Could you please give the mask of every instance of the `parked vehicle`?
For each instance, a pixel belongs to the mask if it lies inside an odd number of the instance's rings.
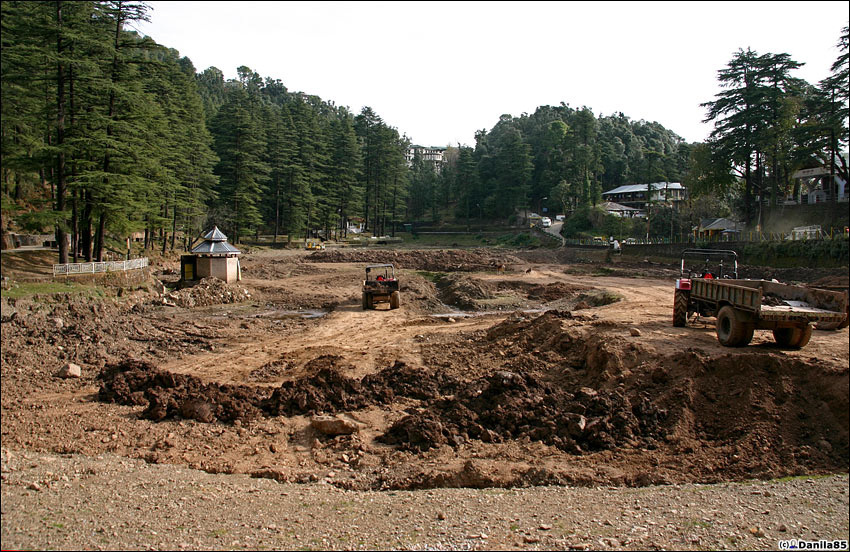
[[[365,276],[362,287],[362,306],[363,310],[374,309],[377,303],[389,303],[390,309],[397,309],[400,305],[400,299],[399,282],[394,273],[394,265],[390,264],[376,264],[365,267]]]
[[[540,221],[541,227],[546,228],[547,228],[551,227],[552,223],[551,219],[547,217],[542,217]]]
[[[779,283],[775,281],[737,279],[737,253],[729,250],[688,249],[682,252],[680,278],[676,280],[673,307],[673,326],[684,328],[691,313],[716,317],[715,327],[718,340],[722,345],[730,347],[745,346],[752,340],[755,329],[772,330],[776,343],[782,347],[800,349],[810,341],[814,324],[842,323],[847,312],[847,295],[840,292]]]

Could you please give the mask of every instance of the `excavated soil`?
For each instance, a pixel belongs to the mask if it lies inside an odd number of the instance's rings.
[[[327,250],[318,252],[258,251],[242,258],[244,280],[237,287],[208,279],[193,287],[168,292],[155,282],[100,299],[66,295],[2,301],[2,436],[4,448],[66,454],[113,454],[225,473],[242,473],[292,482],[325,481],[345,489],[406,489],[444,487],[503,487],[553,484],[586,486],[728,481],[848,472],[848,329],[816,332],[804,350],[780,350],[769,332],[757,332],[750,347],[731,349],[718,345],[711,319],[693,319],[684,329],[671,326],[673,267],[654,263],[591,263],[540,252],[355,250]],[[366,264],[394,262],[401,282],[401,309],[361,310],[360,281]],[[846,270],[816,274],[822,285],[847,282]],[[61,378],[55,374],[69,362],[82,366],[81,378]],[[168,265],[155,277],[174,284],[175,267]],[[766,278],[765,271],[746,269],[755,278]]]

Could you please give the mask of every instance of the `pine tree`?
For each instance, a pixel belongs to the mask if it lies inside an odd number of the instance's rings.
[[[262,222],[258,205],[263,194],[263,186],[265,178],[269,171],[268,165],[263,161],[266,147],[264,132],[259,123],[259,117],[251,111],[252,106],[248,91],[239,83],[233,82],[227,93],[227,99],[213,119],[213,130],[215,149],[220,160],[215,170],[220,179],[218,194],[221,202],[228,207],[230,216],[221,222],[222,227],[229,229],[234,243],[238,243],[241,236],[254,230]]]

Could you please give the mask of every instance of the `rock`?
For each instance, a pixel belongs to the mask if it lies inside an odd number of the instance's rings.
[[[58,329],[62,329],[64,325],[64,320],[60,317],[56,317],[52,318],[53,325]]]
[[[580,387],[576,396],[579,398],[592,398],[597,396],[598,392],[592,388],[586,387]]]
[[[322,434],[330,436],[350,434],[357,433],[360,429],[360,425],[356,422],[338,417],[332,416],[315,416],[311,421],[311,426]]]
[[[574,438],[580,436],[584,431],[587,423],[586,419],[582,414],[568,414],[567,430],[570,436]]]
[[[523,541],[528,544],[534,544],[540,542],[540,538],[533,536],[524,536]]]
[[[56,376],[67,379],[70,378],[81,378],[81,367],[73,363],[68,363],[62,368],[57,372]]]
[[[639,337],[642,335],[640,330],[637,328],[633,328],[635,327],[631,328],[630,329],[630,335],[635,337]]]
[[[447,520],[446,519],[446,514],[443,512],[438,512],[437,515],[437,519],[441,521]]]

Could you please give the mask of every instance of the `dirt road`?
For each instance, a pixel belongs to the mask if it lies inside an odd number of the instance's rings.
[[[769,332],[758,332],[749,348],[729,349],[717,344],[712,319],[691,321],[686,329],[671,327],[673,267],[644,263],[597,264],[544,252],[329,250],[313,253],[264,251],[244,256],[243,281],[238,287],[206,282],[194,288],[160,295],[152,286],[104,300],[74,298],[4,301],[2,331],[2,447],[15,458],[33,454],[51,458],[124,458],[221,474],[239,474],[286,483],[320,484],[351,492],[406,491],[452,488],[521,488],[540,485],[641,487],[655,485],[682,485],[848,473],[848,331],[816,332],[808,346],[799,351],[778,349]],[[392,261],[401,273],[402,308],[362,311],[359,286],[365,264]],[[38,496],[12,490],[15,471],[3,473],[4,515],[8,495],[26,510]],[[20,546],[44,546],[45,540],[28,540],[3,517],[3,538]],[[53,374],[69,362],[82,366],[82,378],[60,379]],[[568,546],[573,542],[531,539],[521,545]],[[836,499],[846,504],[846,477]],[[336,417],[335,426],[322,425],[322,416]]]

